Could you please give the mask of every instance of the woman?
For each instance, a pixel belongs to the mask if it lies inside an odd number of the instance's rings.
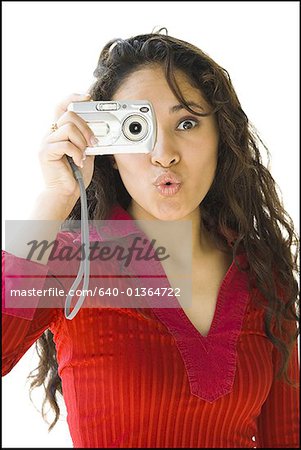
[[[192,302],[184,308],[83,308],[72,321],[67,321],[61,308],[12,309],[4,311],[4,373],[8,372],[37,339],[41,361],[31,387],[45,383],[46,397],[56,413],[52,428],[60,416],[55,393],[63,392],[68,414],[68,424],[75,447],[159,447],[163,448],[272,447],[298,447],[299,406],[298,402],[297,307],[298,286],[294,276],[297,271],[298,240],[291,220],[278,198],[272,176],[262,164],[259,149],[260,141],[240,105],[227,72],[199,49],[183,41],[159,33],[108,42],[102,51],[94,74],[96,79],[87,96],[72,95],[56,109],[56,127],[45,138],[39,155],[46,185],[36,202],[31,218],[63,221],[68,218],[80,219],[79,190],[66,157],[70,156],[81,169],[87,190],[90,219],[126,220],[125,239],[134,228],[133,219],[155,221],[192,221]],[[155,146],[151,154],[117,154],[113,156],[85,156],[85,148],[96,143],[92,132],[83,119],[66,109],[70,101],[91,100],[150,100],[156,113],[158,132]],[[47,257],[38,265],[8,251],[5,255],[5,266],[32,264],[41,275],[39,283],[44,283],[49,263]],[[173,195],[164,195],[153,184],[157,177],[167,172],[180,186]],[[183,256],[180,240],[175,242],[176,266],[181,267]],[[61,243],[76,243],[72,234],[60,232],[58,238]],[[47,238],[56,236],[59,229],[53,229]],[[105,269],[104,265],[97,265],[100,275]],[[166,276],[163,285],[169,285]]]

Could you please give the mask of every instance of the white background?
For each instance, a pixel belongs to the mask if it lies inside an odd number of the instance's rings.
[[[100,50],[109,39],[118,37],[125,38],[138,34],[150,33],[155,26],[166,26],[169,34],[197,45],[228,71],[244,110],[256,127],[271,153],[271,171],[281,190],[285,206],[298,228],[299,206],[299,140],[299,90],[299,2],[162,2],[2,2],[3,10],[2,22],[3,30],[3,170],[3,219],[24,219],[36,194],[42,186],[37,157],[40,142],[52,123],[54,106],[72,92],[85,93],[93,81],[93,72],[96,66]],[[28,385],[25,377],[39,362],[32,346],[14,369],[2,381],[3,447],[25,448],[30,447],[72,447],[64,410],[61,419],[52,432],[48,435],[47,426],[28,398]],[[34,396],[36,405],[40,407],[43,389]]]

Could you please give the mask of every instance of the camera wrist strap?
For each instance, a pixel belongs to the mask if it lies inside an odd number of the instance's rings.
[[[89,283],[90,270],[89,251],[89,225],[88,220],[87,199],[84,181],[80,170],[69,156],[67,156],[68,161],[72,169],[75,178],[79,184],[81,203],[81,244],[83,244],[83,252],[77,276],[70,289],[65,301],[65,317],[70,320],[73,319],[81,307],[85,299]],[[71,295],[70,291],[75,291],[81,282],[84,276],[83,286],[81,290],[81,294],[71,313],[70,312],[70,307],[72,299],[75,294]]]

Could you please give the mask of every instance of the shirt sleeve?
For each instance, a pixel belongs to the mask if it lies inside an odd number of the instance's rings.
[[[296,383],[297,387],[291,386],[282,379],[279,380],[274,378],[269,394],[265,402],[262,407],[261,413],[258,419],[258,448],[299,448],[299,435],[300,431],[299,426],[300,402],[299,397],[299,379],[300,365],[298,356],[299,350],[298,340],[296,340],[293,348],[288,367],[288,375],[290,380]],[[273,365],[274,377],[280,367],[281,359],[281,354],[273,345]],[[296,325],[290,325],[290,330],[296,331]]]
[[[21,287],[24,289],[28,288],[43,289],[47,284],[47,280],[46,276],[49,270],[48,266],[40,264],[18,257],[7,252],[2,251],[2,266],[3,270],[2,275],[2,377],[12,370],[12,369],[31,346],[37,340],[56,318],[59,309],[49,307],[45,308],[41,307],[41,299],[37,297],[31,299],[29,308],[23,307],[26,303],[26,299],[20,303],[20,299],[16,299],[16,303],[17,307],[14,307],[14,298],[8,299],[10,290]],[[29,272],[34,273],[36,278],[22,278],[21,273],[23,269],[28,274]],[[6,276],[8,272],[19,274],[14,276]]]

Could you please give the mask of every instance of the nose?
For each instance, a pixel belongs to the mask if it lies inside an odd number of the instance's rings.
[[[156,142],[152,152],[150,153],[151,157],[151,162],[155,165],[159,165],[163,167],[169,167],[170,165],[174,165],[178,163],[180,159],[180,155],[177,149],[174,141],[171,135],[163,130],[158,130]]]

